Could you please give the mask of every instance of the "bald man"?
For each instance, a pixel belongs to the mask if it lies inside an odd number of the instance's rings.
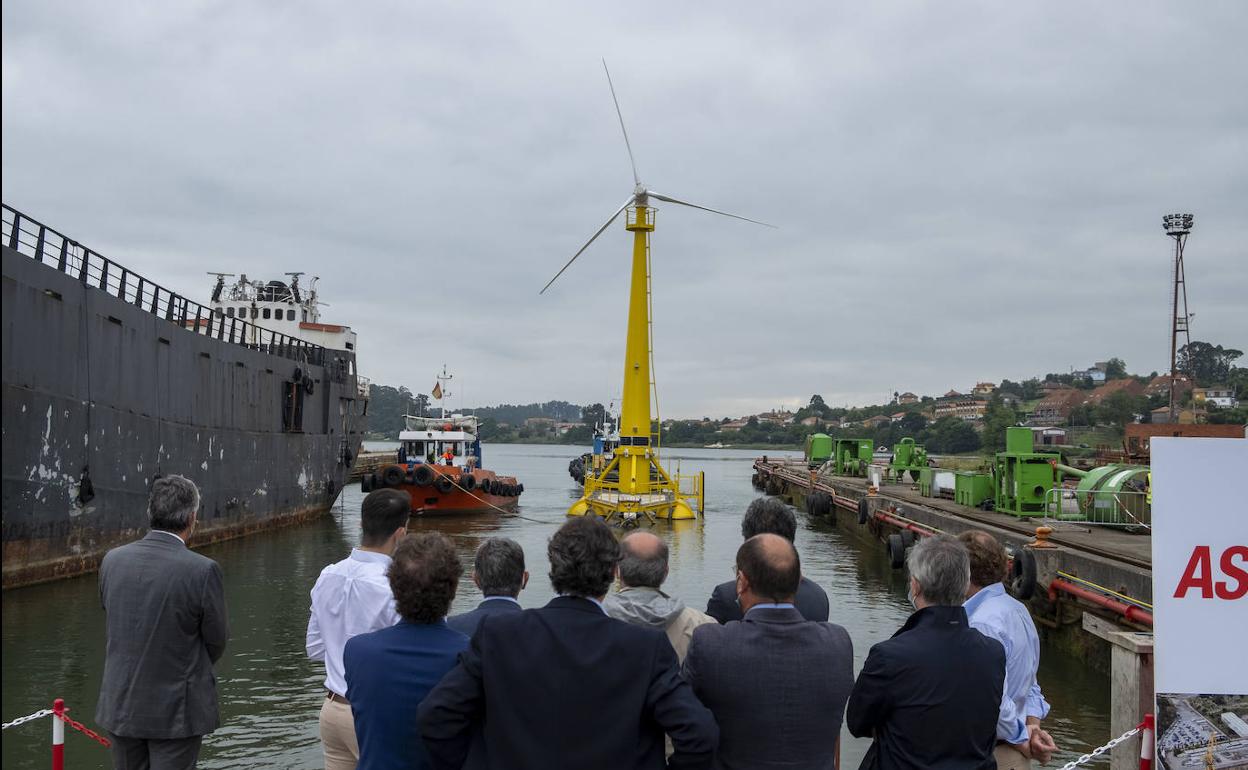
[[[682,671],[698,697],[713,713],[722,735],[714,761],[715,768],[741,768],[830,769],[839,766],[839,734],[847,700],[853,685],[852,643],[845,629],[835,624],[805,620],[793,604],[801,578],[800,558],[791,541],[775,534],[760,534],[746,540],[736,554],[736,594],[744,616],[742,621],[702,626],[695,630]]]
[[[604,607],[608,615],[631,624],[656,628],[665,631],[679,660],[683,663],[694,628],[715,621],[713,617],[685,605],[680,599],[669,596],[659,589],[668,574],[669,549],[662,539],[649,531],[639,531],[626,536],[622,542],[623,557],[617,571],[620,590],[604,599]]]

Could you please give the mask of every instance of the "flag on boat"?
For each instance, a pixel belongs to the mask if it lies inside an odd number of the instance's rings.
[[[435,384],[435,385],[431,392],[432,398],[436,400],[441,400],[443,395],[441,387],[439,382]]]

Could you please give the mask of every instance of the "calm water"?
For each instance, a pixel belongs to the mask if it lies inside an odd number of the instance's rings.
[[[203,549],[223,566],[232,628],[230,645],[218,668],[224,726],[205,740],[200,767],[314,768],[321,766],[316,717],[322,698],[323,667],[305,659],[303,646],[310,589],[323,565],[342,558],[358,540],[360,494],[357,485],[346,490],[330,516],[314,523]],[[46,706],[55,697],[63,697],[77,718],[91,724],[102,668],[102,616],[94,576],[8,592],[3,595],[3,718],[9,720]],[[523,544],[532,578],[521,599],[526,606],[543,605],[552,595],[546,575],[545,543],[577,495],[565,467],[576,451],[572,447],[508,445],[486,447],[489,467],[521,478],[526,488],[518,512],[526,518],[498,515],[419,521],[412,528],[440,530],[455,540],[467,565],[479,540],[498,533]],[[823,586],[830,596],[832,620],[847,627],[854,641],[856,670],[871,645],[890,636],[909,614],[902,575],[889,568],[882,548],[868,548],[825,523],[813,521],[799,511],[798,544],[805,574]],[[704,469],[709,493],[705,525],[684,522],[658,530],[669,540],[672,564],[666,591],[702,608],[714,585],[732,577],[732,560],[740,541],[740,516],[755,494],[749,482],[754,452],[743,450],[670,450],[666,460],[682,459],[683,472]],[[1046,648],[1039,679],[1054,709],[1047,725],[1069,759],[1108,739],[1108,678],[1085,669],[1081,662]],[[5,731],[3,743],[3,768],[34,768],[47,766],[48,720]],[[70,731],[66,747],[70,768],[108,768],[106,750]],[[843,734],[843,767],[854,768],[869,742]],[[465,574],[452,612],[474,607],[479,598]]]

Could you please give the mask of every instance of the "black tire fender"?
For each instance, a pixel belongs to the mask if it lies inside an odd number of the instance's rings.
[[[867,498],[863,497],[858,502],[858,521],[859,525],[865,525],[871,517],[869,504]]]
[[[1034,555],[1031,551],[1025,548],[1018,548],[1013,551],[1008,580],[1008,586],[1012,595],[1020,601],[1027,601],[1034,595],[1037,582],[1037,567]]]
[[[470,474],[465,473],[458,478],[458,486],[467,491],[473,491],[478,486],[475,477]]]
[[[381,473],[382,486],[389,487],[393,487],[401,485],[405,479],[404,469],[400,466],[396,465],[392,465],[385,468]]]
[[[826,492],[818,491],[812,497],[810,502],[811,512],[815,515],[821,517],[828,517],[832,510],[832,500],[830,495]]]
[[[447,475],[439,475],[434,485],[436,490],[440,493],[445,494],[451,492],[455,486],[452,481]]]
[[[524,492],[524,485],[521,483],[516,486],[516,492],[517,496],[518,496]]]
[[[307,395],[312,395],[314,391],[314,380],[310,378],[305,378],[302,385]]]
[[[902,530],[900,533],[905,548],[908,549],[916,543],[917,535],[911,530]]]
[[[894,569],[899,569],[905,565],[905,554],[906,548],[901,533],[893,533],[888,535],[886,542],[886,546],[889,557],[890,566]]]
[[[428,487],[433,483],[435,474],[434,470],[428,464],[419,464],[413,471],[413,480],[416,485],[422,487]]]
[[[373,474],[364,474],[361,476],[360,483],[361,492],[366,494],[372,491],[374,482],[373,481]]]

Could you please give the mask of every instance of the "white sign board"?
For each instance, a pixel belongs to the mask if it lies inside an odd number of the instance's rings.
[[[1155,437],[1151,440],[1153,591],[1155,627],[1155,687],[1157,695],[1157,744],[1161,768],[1204,767],[1204,757],[1212,742],[1218,768],[1245,767],[1238,762],[1248,756],[1248,738],[1234,728],[1237,719],[1248,717],[1248,439]]]

